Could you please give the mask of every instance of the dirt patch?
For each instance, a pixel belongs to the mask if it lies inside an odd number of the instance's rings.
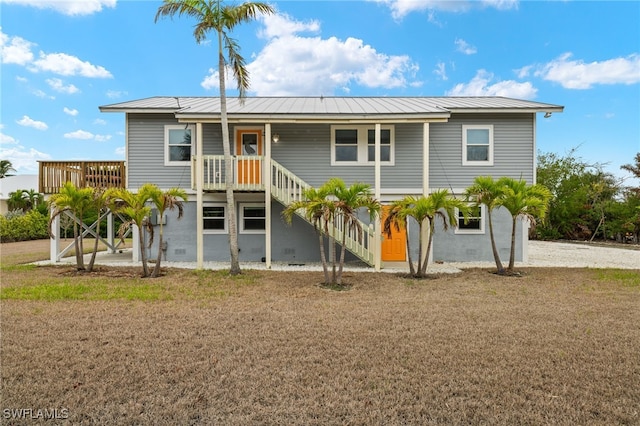
[[[150,301],[120,299],[41,301],[2,300],[1,321],[2,396],[0,409],[65,409],[70,424],[504,424],[636,424],[640,423],[640,289],[638,271],[608,271],[550,268],[524,269],[521,277],[499,277],[482,268],[425,280],[412,280],[400,275],[346,272],[344,278],[351,286],[350,291],[329,291],[318,287],[322,272],[249,271],[235,279],[221,272],[168,269],[160,279],[141,279],[127,274],[139,274],[138,268],[100,268],[101,279],[89,274],[68,276],[68,266],[10,270],[3,273],[3,287],[49,285],[105,287],[100,291],[144,284],[173,297]]]

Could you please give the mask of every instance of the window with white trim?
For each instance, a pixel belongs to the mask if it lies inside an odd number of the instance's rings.
[[[331,127],[331,165],[372,165],[375,161],[375,129],[373,126],[361,125],[335,125]],[[380,160],[382,165],[393,165],[394,161],[394,126],[382,126],[380,133],[381,138],[380,143]]]
[[[261,234],[265,233],[266,225],[266,214],[265,205],[260,203],[254,204],[240,204],[240,232],[247,234]]]
[[[493,148],[494,144],[493,137],[493,125],[463,125],[462,146],[462,164],[466,165],[489,166],[493,166]]]
[[[165,165],[177,165],[184,166],[190,164],[193,149],[192,136],[195,132],[193,126],[177,125],[166,125],[164,131],[165,159]]]
[[[466,223],[463,213],[456,209],[457,225],[454,232],[457,234],[485,234],[485,219],[484,221],[485,213],[485,205],[476,206],[471,204],[471,210],[467,217]]]
[[[205,204],[203,207],[203,227],[205,233],[227,233],[226,205],[222,204]]]

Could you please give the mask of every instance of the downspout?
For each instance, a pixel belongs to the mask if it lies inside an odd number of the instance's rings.
[[[422,184],[423,188],[423,196],[427,197],[430,193],[429,184],[430,163],[429,165],[430,157],[429,153],[430,147],[429,145],[430,141],[430,123],[426,121],[423,125],[423,180]],[[428,241],[430,231],[428,226],[423,226],[422,229],[421,241]],[[433,241],[429,256],[431,257],[427,260],[431,263],[433,255]],[[409,238],[409,234],[407,232],[407,238]]]
[[[203,149],[203,126],[201,122],[196,122],[196,169],[195,171],[196,179],[196,249],[197,257],[196,262],[197,269],[203,269],[204,253],[204,236],[203,207],[204,168]]]
[[[263,169],[263,180],[265,191],[265,265],[266,269],[271,269],[271,265],[272,249],[271,245],[272,235],[271,225],[272,221],[271,196],[271,137],[271,123],[265,123],[265,130],[264,134],[266,140],[263,142],[265,147]]]
[[[374,152],[375,150],[374,167],[374,198],[379,201],[381,197],[381,149],[381,123],[375,123],[375,145]],[[381,246],[382,242],[381,215],[378,215],[375,222],[374,239],[376,243],[374,245],[374,267],[376,272],[381,271]]]

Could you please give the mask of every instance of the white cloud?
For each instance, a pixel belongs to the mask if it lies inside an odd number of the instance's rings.
[[[4,159],[11,161],[12,165],[17,171],[19,173],[37,173],[39,168],[37,161],[44,161],[52,159],[51,155],[38,151],[32,148],[26,150],[24,146],[17,144],[8,149],[2,148],[0,156]]]
[[[406,55],[388,55],[378,52],[371,46],[356,38],[339,39],[335,37],[324,39],[319,36],[304,37],[297,34],[298,31],[317,31],[320,27],[314,22],[303,23],[292,21],[286,14],[275,17],[269,16],[261,18],[265,26],[261,34],[269,38],[266,45],[247,66],[251,77],[251,91],[260,96],[315,95],[332,95],[337,90],[348,93],[350,84],[356,84],[372,88],[394,88],[416,85],[412,80],[419,67]],[[212,68],[201,84],[206,89],[218,88],[218,72]],[[228,87],[235,87],[235,83],[231,83]]]
[[[370,0],[386,5],[391,9],[392,15],[395,19],[401,19],[405,16],[411,13],[438,10],[448,12],[465,12],[475,7],[490,7],[502,10],[512,9],[518,7],[518,0],[482,0],[478,1],[472,0],[457,0],[455,1],[443,0]],[[429,20],[433,19],[430,12]]]
[[[107,90],[106,96],[111,99],[115,99],[120,98],[127,95],[129,93],[125,91],[121,91],[109,90],[108,92]]]
[[[457,51],[458,51],[467,55],[471,55],[477,53],[477,49],[476,47],[469,44],[464,40],[462,39],[456,39],[454,43],[455,43]]]
[[[433,72],[443,80],[448,80],[448,78],[446,72],[446,67],[445,63],[441,62],[440,62],[436,65],[436,69]]]
[[[77,75],[92,78],[112,78],[112,74],[103,67],[94,65],[88,62],[81,60],[74,56],[63,53],[57,53],[47,54],[40,51],[39,59],[35,60],[30,69],[35,72],[40,71],[47,71],[66,76],[73,76]]]
[[[530,82],[518,82],[511,80],[499,81],[491,85],[494,75],[484,70],[479,70],[474,78],[468,83],[463,83],[457,84],[454,88],[447,92],[447,96],[497,96],[510,97],[524,99],[532,99],[536,97],[537,91]]]
[[[103,119],[98,119],[100,118],[93,120],[93,124],[100,125],[106,125],[107,123],[107,121]]]
[[[95,135],[90,132],[82,130],[77,130],[77,131],[66,133],[63,136],[68,139],[89,140],[94,140],[98,142],[103,142],[107,141],[111,139],[111,135]]]
[[[0,26],[0,51],[2,63],[7,64],[11,64],[24,65],[32,61],[34,56],[30,49],[34,44],[20,37],[10,37],[2,32]]]
[[[30,127],[39,130],[47,130],[48,128],[47,124],[43,122],[34,120],[29,117],[26,115],[21,119],[15,122],[20,125],[26,127]]]
[[[65,107],[64,106],[63,110],[65,114],[76,117],[79,113],[77,109],[72,109]]]
[[[74,139],[87,140],[94,139],[94,135],[92,133],[82,130],[78,130],[73,132],[67,133],[64,134],[64,137],[70,139]]]
[[[17,144],[17,140],[14,138],[10,136],[0,132],[0,144],[11,145]]]
[[[546,64],[538,67],[535,75],[547,80],[559,83],[566,89],[587,89],[599,84],[623,84],[628,85],[640,83],[640,55],[634,54],[624,57],[620,57],[599,62],[586,63],[581,60],[571,60],[572,54],[566,53]]]
[[[66,94],[74,94],[80,92],[80,91],[75,85],[71,84],[65,86],[62,80],[57,78],[50,79],[45,80],[54,91]]]
[[[103,7],[115,8],[117,0],[1,0],[5,3],[16,4],[35,7],[41,9],[52,9],[65,15],[73,16],[88,15],[102,11]]]
[[[126,151],[125,146],[122,146],[115,149],[114,153],[120,157],[124,158]]]

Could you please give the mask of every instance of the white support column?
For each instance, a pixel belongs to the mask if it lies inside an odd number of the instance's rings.
[[[265,266],[267,269],[271,269],[272,245],[272,232],[271,228],[272,220],[271,197],[271,141],[272,137],[271,132],[271,124],[266,122],[265,127],[264,155],[263,170],[263,177],[262,175],[265,191]]]
[[[375,123],[375,145],[374,152],[375,150],[374,169],[374,198],[379,201],[381,197],[381,147],[381,123]],[[381,247],[382,241],[381,216],[379,215],[376,219],[376,223],[374,235],[375,240],[374,267],[376,272],[381,271]]]
[[[138,226],[134,224],[132,227],[132,261],[137,262],[141,261],[141,246],[142,242],[140,241],[139,234]]]
[[[52,220],[51,227],[53,236],[50,240],[50,262],[59,262],[58,256],[60,252],[61,228],[61,222],[60,215],[58,215]]]
[[[196,125],[196,169],[195,173],[196,177],[196,254],[196,265],[197,269],[203,269],[204,255],[204,235],[203,212],[204,163],[203,154],[203,126],[201,122],[197,122]]]
[[[430,166],[429,162],[430,160],[429,151],[429,147],[430,131],[429,122],[425,122],[423,125],[423,180],[422,184],[423,188],[423,195],[428,197],[429,193],[429,178]]]
[[[430,192],[429,187],[430,158],[429,151],[430,133],[430,129],[429,122],[425,122],[423,125],[423,180],[422,184],[423,188],[423,196],[428,196]],[[423,231],[421,237],[421,241],[427,241],[429,237],[429,230],[428,226],[422,226]],[[430,259],[428,259],[429,263],[433,262],[432,261],[433,253],[433,245],[430,252]],[[409,238],[408,234],[406,238]]]
[[[108,248],[108,253],[112,254],[116,253],[115,247],[114,226],[114,222],[113,213],[110,209],[107,214],[107,239],[108,245],[112,248]]]

